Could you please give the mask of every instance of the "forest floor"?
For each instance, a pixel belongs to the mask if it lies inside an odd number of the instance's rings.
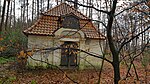
[[[67,78],[67,76],[73,80],[79,83],[80,84],[97,84],[99,76],[99,70],[97,70],[97,71],[93,69],[92,71],[91,69],[85,70],[62,70],[66,73],[63,73],[62,71],[55,69],[40,69],[42,68],[34,69],[28,69],[21,71],[16,70],[16,63],[14,62],[9,62],[1,64],[0,65],[0,84],[74,84],[71,80]],[[136,78],[135,72],[133,68],[133,66],[130,72],[131,74],[132,75],[124,80],[120,81],[121,83],[119,84],[150,84],[150,65],[147,66],[147,70],[145,72],[145,69],[141,66],[143,65],[138,62],[139,61],[135,61],[135,66],[137,70],[139,79],[139,81],[137,81],[137,76]],[[113,70],[112,66],[105,62],[104,69],[103,67],[101,78],[101,84],[113,84]],[[120,69],[121,67],[120,73],[121,71],[121,77],[122,79],[126,77],[127,68],[126,65],[122,64],[121,63]]]

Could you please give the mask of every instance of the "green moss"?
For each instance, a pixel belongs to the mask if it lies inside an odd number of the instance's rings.
[[[12,82],[16,80],[17,79],[16,76],[9,76],[11,77],[1,78],[0,80],[0,84],[14,84]]]
[[[142,64],[145,68],[150,62],[149,52],[144,52],[144,55],[142,59]]]
[[[35,69],[35,66],[28,64],[25,66],[30,69]]]
[[[10,58],[6,57],[8,58],[2,57],[0,57],[0,64],[4,64],[8,62],[12,62],[15,61],[15,57],[8,57]]]
[[[79,70],[83,70],[85,68],[84,64],[85,66],[84,62],[83,64],[79,64]]]
[[[16,80],[16,77],[14,75],[13,77],[9,77],[9,81],[11,81],[11,82]]]
[[[32,79],[31,84],[37,84],[35,80],[33,80]]]

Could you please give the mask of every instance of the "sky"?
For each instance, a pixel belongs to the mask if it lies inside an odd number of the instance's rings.
[[[21,0],[15,0],[16,1],[16,8],[15,9],[16,17],[20,17],[21,15],[20,11],[21,13],[21,4],[18,2]],[[127,5],[123,5],[126,3],[130,1],[131,0],[118,0],[118,6],[125,6]],[[99,0],[94,0],[93,0],[94,2],[93,1],[95,8],[96,6],[101,4],[102,6],[104,4],[104,0],[100,2]],[[50,0],[50,5],[51,3],[52,7],[55,7],[56,6],[56,2],[55,1],[57,0]],[[86,9],[80,6],[79,7],[80,11],[79,9],[80,12],[85,13],[85,10],[84,9]],[[32,3],[32,0],[29,0],[29,8],[31,9],[32,5],[31,7]],[[31,11],[30,9],[29,11],[29,15],[27,16],[31,17]],[[93,13],[94,15],[98,13],[97,12],[93,10]],[[84,0],[79,0],[79,3],[84,3],[82,1]],[[1,5],[3,5],[3,1],[5,0],[0,0],[1,1]],[[47,5],[47,2],[45,2],[44,5],[46,6]],[[93,16],[93,18],[97,18],[97,16]],[[14,0],[10,0],[12,1],[11,4]],[[99,2],[97,3],[96,1],[97,1]],[[43,0],[45,1],[47,0]],[[46,8],[45,6],[45,10]],[[84,10],[84,12],[82,11]]]

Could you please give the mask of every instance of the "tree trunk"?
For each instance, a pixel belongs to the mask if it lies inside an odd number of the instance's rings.
[[[16,23],[15,11],[15,0],[14,0],[13,9],[13,13],[14,25],[14,29],[16,26],[15,27]]]
[[[4,19],[6,6],[6,0],[4,0],[3,4],[2,17],[0,27],[0,32],[2,32],[3,28],[2,30],[3,27]],[[1,36],[1,35],[0,34],[0,36]]]
[[[48,0],[47,3],[47,11],[49,8],[50,3],[49,5],[50,1],[50,0]]]
[[[89,8],[89,18],[92,19],[92,8]],[[92,6],[93,5],[92,0],[89,0],[89,5]]]
[[[90,8],[86,7],[86,16],[88,16],[88,9]],[[89,6],[88,2],[89,4],[88,0],[87,0],[87,4],[86,2],[87,6]]]
[[[25,24],[25,19],[26,21],[25,17],[26,9],[25,11],[26,7],[26,3],[25,0],[23,2],[23,7],[22,18],[23,16],[22,25],[24,30]]]
[[[22,27],[23,19],[23,6],[21,6],[21,11],[20,9],[21,13],[20,11],[21,15],[21,25]]]
[[[58,0],[56,0],[57,6],[58,4]]]
[[[43,2],[44,1],[40,0],[40,13],[42,13],[43,9],[43,4],[42,6]]]
[[[10,9],[11,7],[9,15],[10,17],[9,23],[9,27],[7,28],[11,28],[12,20],[12,15],[13,3],[11,1],[11,4]]]
[[[2,8],[1,4],[1,0],[0,1],[0,17],[1,15],[1,6]]]
[[[37,0],[37,20],[39,17],[39,0]]]
[[[34,17],[34,0],[32,0],[32,23],[34,19],[33,15]]]
[[[29,3],[28,0],[27,1],[27,17],[26,15],[27,19],[27,26],[26,27],[30,26],[29,25],[28,20],[28,9],[29,5],[28,7]]]
[[[7,32],[7,24],[8,26],[7,22],[8,23],[9,11],[10,4],[10,0],[8,0],[7,10],[7,14],[5,24],[5,28],[4,28]]]
[[[118,84],[118,82],[120,79],[120,73],[119,60],[119,55],[115,55],[115,57],[113,54],[113,63],[114,75],[114,83],[117,84]]]
[[[114,18],[115,10],[116,10],[117,0],[114,0],[113,3],[113,5],[110,12],[109,11],[108,17],[107,32],[107,37],[110,50],[113,56],[113,61],[114,75],[114,83],[117,84],[118,84],[118,82],[120,79],[120,75],[119,60],[119,55],[117,50],[114,44],[112,34],[112,26]]]

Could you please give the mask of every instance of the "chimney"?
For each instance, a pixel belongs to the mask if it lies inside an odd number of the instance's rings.
[[[65,0],[61,0],[61,3],[65,3]]]
[[[78,5],[77,7],[78,3],[77,5],[78,1],[79,0],[74,0],[74,8],[77,9],[78,9]]]

